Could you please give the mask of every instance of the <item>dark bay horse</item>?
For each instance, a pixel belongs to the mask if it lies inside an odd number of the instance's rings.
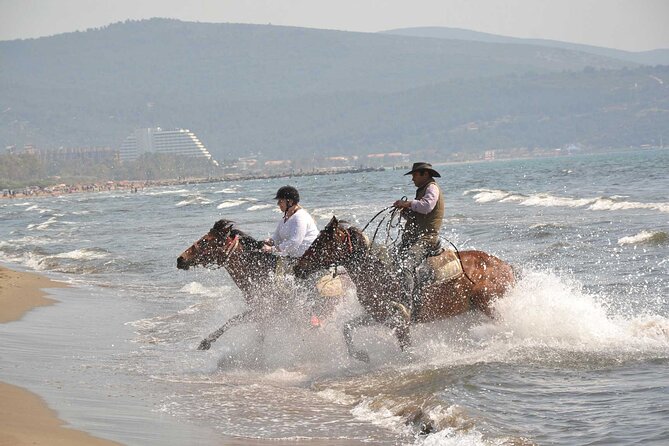
[[[210,230],[177,258],[177,268],[186,270],[194,266],[208,266],[215,265],[224,267],[234,282],[242,292],[248,307],[244,312],[233,317],[217,330],[202,340],[198,348],[200,350],[208,350],[211,344],[230,328],[243,323],[257,321],[267,317],[272,317],[286,308],[294,296],[281,288],[275,279],[275,274],[280,258],[273,254],[260,251],[264,242],[256,240],[235,227],[233,223],[227,220],[218,220]],[[321,317],[334,310],[334,298],[322,298],[317,309]]]
[[[298,262],[294,269],[296,277],[305,277],[317,270],[334,265],[344,265],[357,289],[357,298],[367,313],[345,324],[344,333],[349,355],[367,362],[368,354],[352,347],[353,329],[379,322],[393,328],[402,349],[410,344],[409,326],[400,322],[396,316],[396,312],[390,303],[397,300],[401,290],[401,276],[395,268],[390,267],[370,247],[366,236],[357,228],[342,224],[334,216],[328,224]],[[491,301],[501,296],[515,283],[514,273],[510,265],[495,257],[484,252],[471,250],[459,252],[464,274],[455,279],[440,283],[428,283],[420,287],[420,305],[414,309],[414,321],[419,322],[429,322],[444,319],[476,308],[492,318]]]

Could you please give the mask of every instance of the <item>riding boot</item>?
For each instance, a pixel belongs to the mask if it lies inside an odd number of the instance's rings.
[[[412,318],[413,304],[414,278],[411,271],[403,271],[402,274],[401,291],[399,300],[393,303],[397,312],[397,314],[405,323],[409,324]]]

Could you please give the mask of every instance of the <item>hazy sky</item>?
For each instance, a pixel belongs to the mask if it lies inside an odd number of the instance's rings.
[[[461,28],[516,37],[543,38],[636,51],[669,47],[669,0],[202,0],[0,0],[0,40],[45,36],[106,25],[123,20],[157,17],[175,18],[187,21],[271,24],[368,32],[373,32],[395,28],[423,26],[440,26]]]

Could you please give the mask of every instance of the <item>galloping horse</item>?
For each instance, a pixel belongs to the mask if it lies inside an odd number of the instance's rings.
[[[186,270],[193,266],[204,266],[217,265],[225,268],[234,282],[242,292],[249,308],[242,313],[235,316],[218,329],[202,340],[198,348],[200,350],[208,350],[212,343],[230,328],[243,323],[254,321],[266,316],[270,317],[285,308],[292,296],[288,293],[277,290],[277,284],[273,276],[279,261],[279,256],[261,251],[263,243],[235,228],[232,222],[223,219],[216,222],[210,231],[182,253],[177,259],[177,268]],[[335,307],[325,305],[319,309],[322,315]]]
[[[352,342],[353,330],[358,327],[365,326],[378,322],[393,328],[402,349],[409,345],[409,326],[398,319],[396,310],[390,303],[397,300],[401,290],[400,275],[371,250],[366,236],[360,229],[342,224],[334,216],[311,246],[300,259],[294,269],[296,277],[305,277],[319,269],[334,265],[341,265],[345,267],[357,289],[357,298],[367,313],[344,324],[344,334],[349,354],[358,360],[369,361],[367,353],[353,348]],[[484,252],[471,250],[458,253],[464,273],[457,278],[441,283],[428,283],[420,287],[420,304],[414,310],[414,321],[419,322],[428,322],[449,318],[474,308],[493,318],[491,302],[501,296],[515,283],[514,273],[510,265],[495,257]]]

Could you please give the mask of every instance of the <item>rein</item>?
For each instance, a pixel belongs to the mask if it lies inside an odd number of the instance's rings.
[[[362,232],[364,232],[367,228],[378,216],[392,208],[392,210],[385,215],[378,223],[371,240],[367,248],[369,251],[376,238],[378,232],[385,219],[390,215],[386,228],[386,245],[388,245],[388,241],[391,229],[395,228],[400,226],[402,215],[400,210],[391,205],[383,209],[373,216],[371,220],[363,227]],[[477,285],[469,276],[466,272],[458,249],[450,240],[444,238],[454,249],[464,275],[473,285]],[[398,233],[398,238],[392,241],[391,245],[402,237]],[[349,231],[346,231],[349,240],[349,244],[351,244]],[[393,224],[395,218],[397,214],[397,222]],[[408,200],[405,195],[401,200]],[[352,253],[352,244],[350,253]]]
[[[370,242],[370,247],[374,242],[378,232],[386,218],[390,217],[386,225],[386,240],[385,244],[388,245],[388,241],[390,237],[391,230],[395,228],[401,228],[400,224],[401,224],[402,215],[401,210],[391,205],[383,209],[373,216],[371,220],[362,228],[361,232],[364,232],[371,223],[380,215],[384,212],[390,210],[379,222],[377,225]],[[391,240],[391,245],[402,237],[399,233],[396,240]],[[407,197],[403,195],[402,200],[406,201]],[[392,222],[397,219],[396,223]]]

